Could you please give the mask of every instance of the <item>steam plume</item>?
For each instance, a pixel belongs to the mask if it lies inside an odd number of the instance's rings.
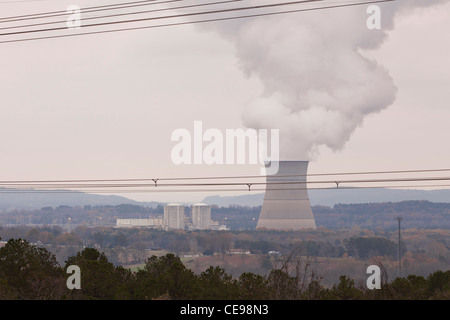
[[[386,40],[388,31],[394,28],[394,18],[398,13],[425,6],[446,2],[447,0],[411,0],[380,4],[381,12],[381,30],[369,30],[365,24],[369,15],[366,11],[368,5],[263,17],[216,24],[211,28],[235,43],[236,52],[241,68],[247,75],[259,78],[264,88],[262,94],[246,105],[242,117],[243,123],[246,127],[258,129],[269,128],[280,129],[280,153],[282,160],[297,159],[309,160],[314,158],[318,146],[324,145],[336,151],[342,149],[356,128],[362,124],[366,116],[383,110],[395,101],[397,89],[388,71],[379,63],[364,56],[361,50],[375,50]],[[254,5],[261,4],[261,1],[246,1]]]

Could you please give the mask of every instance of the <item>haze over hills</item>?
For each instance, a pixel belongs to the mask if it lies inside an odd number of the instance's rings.
[[[327,194],[320,190],[311,190],[312,208],[317,225],[332,229],[336,228],[349,229],[356,225],[362,228],[373,229],[380,227],[386,230],[391,230],[397,227],[394,217],[398,215],[404,217],[404,227],[411,228],[437,228],[450,229],[449,220],[450,209],[449,190],[424,191],[412,190],[327,190]],[[146,218],[153,214],[161,215],[163,211],[162,202],[140,202],[119,196],[88,194],[80,192],[66,193],[35,193],[13,192],[0,189],[0,224],[59,224],[67,226],[67,217],[71,218],[72,226],[81,225],[98,225],[101,218],[101,225],[113,226],[118,218],[128,219],[139,218]],[[216,221],[222,221],[232,230],[253,230],[260,213],[264,194],[255,194],[235,197],[207,197],[203,201],[217,206],[212,211],[212,218]]]
[[[103,205],[109,205],[130,204],[150,206],[156,206],[156,203],[148,202],[139,202],[125,197],[113,195],[101,195],[78,192],[59,192],[55,193],[47,192],[33,192],[33,190],[22,190],[19,192],[14,192],[14,189],[0,188],[0,210],[4,210],[37,209],[44,207],[55,207],[64,205],[67,206]]]
[[[426,200],[432,202],[450,203],[450,190],[446,189],[424,191],[426,190],[386,189],[381,188],[379,189],[346,189],[308,190],[310,201],[312,206],[327,206],[332,207],[337,204],[379,203],[386,202],[396,202],[412,200]],[[27,192],[11,192],[15,189],[0,188],[0,210],[31,209],[38,209],[48,206],[55,207],[63,205],[70,206],[99,205],[110,205],[129,204],[155,207],[160,202],[142,202],[130,199],[122,196],[112,195],[99,195],[80,192],[56,193],[47,192],[49,193]],[[248,194],[237,196],[209,196],[204,198],[202,202],[207,204],[216,205],[220,207],[227,207],[231,205],[246,206],[252,207],[257,206],[261,206],[263,202],[264,193],[258,193],[256,194]]]
[[[392,202],[396,202],[412,200],[426,200],[432,202],[437,202],[450,203],[450,190],[446,189],[436,190],[421,190],[391,189],[381,188],[379,189],[336,189],[308,190],[311,205],[315,206],[319,205],[332,207],[337,204],[373,203]],[[264,193],[253,194],[238,196],[208,196],[202,201],[207,204],[213,204],[226,207],[230,205],[251,206],[258,206],[262,205],[264,197]]]

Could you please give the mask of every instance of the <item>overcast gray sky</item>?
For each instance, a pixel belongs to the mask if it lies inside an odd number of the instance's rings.
[[[170,157],[174,143],[170,141],[171,133],[178,128],[193,130],[193,120],[201,120],[205,129],[245,128],[242,116],[247,105],[261,95],[266,84],[255,74],[249,76],[245,74],[234,42],[216,32],[214,27],[209,27],[181,26],[78,37],[0,44],[0,151],[1,180],[100,179],[184,177],[220,175],[259,175],[259,165],[174,165]],[[309,168],[309,173],[429,169],[449,168],[450,159],[450,105],[450,44],[448,15],[450,3],[443,0],[439,5],[417,9],[396,15],[394,29],[384,30],[388,36],[377,50],[363,51],[364,56],[374,60],[387,71],[397,90],[394,102],[380,111],[369,114],[353,129],[340,150],[335,151],[326,146],[316,146]],[[107,1],[48,0],[32,2],[0,3],[0,17],[47,11],[65,10],[71,3],[83,7],[111,3]],[[199,193],[175,194],[135,195],[134,199],[145,200],[178,201],[201,200],[206,194]],[[334,10],[347,10],[342,8],[330,10],[327,14],[332,18]],[[299,20],[309,12],[296,13]],[[291,46],[294,51],[303,45],[298,43]],[[371,37],[366,29],[363,35]]]

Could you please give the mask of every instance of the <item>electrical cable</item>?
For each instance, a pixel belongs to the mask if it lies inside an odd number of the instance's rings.
[[[19,187],[23,188],[44,189],[84,189],[111,188],[111,193],[116,188],[147,188],[149,187],[161,189],[177,187],[197,187],[204,187],[211,188],[237,186],[246,187],[250,190],[250,187],[255,186],[270,186],[274,185],[279,186],[287,186],[289,187],[279,190],[288,190],[294,188],[288,186],[301,186],[306,189],[306,185],[317,184],[336,184],[336,188],[343,188],[342,184],[347,184],[388,183],[403,182],[450,181],[450,177],[425,177],[421,178],[413,177],[409,178],[379,179],[342,180],[336,181],[332,180],[320,181],[296,181],[254,182],[231,182],[225,183],[221,182],[211,183],[180,183],[174,184],[172,183],[155,185],[151,184],[96,184],[98,185],[86,184],[69,185],[59,184],[42,184],[12,185],[8,185],[9,188],[15,188]],[[212,190],[203,190],[207,192]]]
[[[271,12],[227,17],[180,22],[134,27],[97,31],[76,33],[59,35],[45,36],[30,38],[7,40],[0,41],[0,43],[10,43],[27,41],[38,40],[62,38],[87,35],[101,34],[117,32],[137,30],[158,28],[205,23],[242,19],[261,17],[285,14],[319,10],[339,8],[387,2],[398,1],[396,0],[373,0],[375,1],[370,1],[328,6],[307,8],[292,10]],[[146,20],[165,19],[169,17],[156,17],[152,18],[130,20],[117,22],[115,23],[136,22]],[[33,32],[46,31],[66,30],[68,28],[55,28],[51,29],[37,30],[28,31],[27,33]],[[169,18],[182,17],[190,15],[194,15],[194,13],[172,16]],[[0,34],[0,36],[21,34],[26,32],[17,32],[15,33]],[[89,25],[87,26],[98,26],[108,24],[113,24],[113,22],[108,22],[108,23]],[[210,14],[214,12],[201,12],[196,14]],[[216,9],[216,13],[220,13]]]
[[[156,2],[158,0],[145,0],[143,1],[128,2],[122,3],[114,4],[98,6],[84,8],[82,12],[93,12],[111,10],[127,8],[140,6],[162,4],[176,2],[185,1],[183,0],[168,0],[164,1]],[[0,23],[7,22],[13,22],[26,20],[37,19],[59,16],[67,16],[67,10],[57,10],[59,11],[54,11],[23,15],[7,17],[0,18]]]
[[[7,189],[0,189],[0,194],[31,193],[40,194],[53,193],[57,194],[60,193],[64,194],[77,193],[105,193],[109,194],[126,193],[162,193],[185,192],[259,192],[263,192],[267,189],[261,188],[248,190],[246,186],[241,189],[236,188],[230,189],[213,189],[209,190],[201,189],[172,189],[168,190],[166,189],[162,190],[157,188],[142,189],[136,190],[86,190],[82,191],[72,190],[29,190]],[[334,187],[319,187],[285,188],[277,189],[271,188],[270,191],[282,191],[305,190],[324,190],[332,191],[373,189],[396,189],[419,188],[435,188],[450,187],[449,183],[444,185],[408,185],[362,186],[343,186],[338,188]]]
[[[0,180],[0,185],[19,184],[25,184],[68,183],[79,183],[83,182],[87,183],[96,182],[120,182],[155,181],[194,180],[211,180],[238,179],[261,178],[266,178],[272,176],[260,175],[242,175],[240,176],[214,176],[192,177],[177,177],[155,178],[129,178],[107,179],[72,179],[50,180]],[[313,173],[297,175],[298,174],[282,175],[277,175],[277,177],[301,177],[324,176],[358,175],[389,174],[421,173],[440,172],[450,172],[450,168],[443,168],[439,169],[425,169],[403,170],[372,171],[341,172],[323,173]]]
[[[134,12],[123,13],[92,17],[83,18],[83,21],[89,20],[109,18],[128,15],[141,14],[160,12],[164,11],[184,9],[198,7],[215,5],[234,2],[242,1],[244,0],[228,0],[226,1],[211,2],[204,4],[188,5],[176,7],[163,8]],[[12,29],[28,27],[35,26],[47,25],[51,24],[66,23],[67,21],[65,20],[63,21],[47,22],[15,26],[5,27],[1,27],[0,30]],[[67,13],[63,14],[67,16]],[[181,0],[176,0],[179,1]],[[322,1],[324,0],[319,0]]]
[[[165,19],[182,18],[201,15],[205,15],[238,11],[259,9],[276,7],[288,5],[301,4],[313,2],[325,1],[323,0],[301,0],[303,1],[288,2],[273,4],[255,6],[234,8],[214,10],[207,11],[186,13],[169,15],[170,16],[163,16],[124,20],[107,22],[85,25],[83,25],[83,28],[97,27],[99,26],[112,25],[126,23],[132,23]],[[5,33],[0,34],[0,36],[6,36],[39,32],[58,31],[63,30],[67,30],[67,27],[56,27],[58,28],[38,29],[36,30],[20,31]],[[393,1],[391,0],[383,0],[386,1]]]

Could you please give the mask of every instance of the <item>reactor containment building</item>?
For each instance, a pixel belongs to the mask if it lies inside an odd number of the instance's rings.
[[[266,176],[266,190],[263,203],[257,225],[257,229],[293,230],[312,229],[316,229],[316,225],[309,199],[306,184],[308,161],[278,161],[279,168],[276,174]],[[265,167],[273,165],[269,162]]]

